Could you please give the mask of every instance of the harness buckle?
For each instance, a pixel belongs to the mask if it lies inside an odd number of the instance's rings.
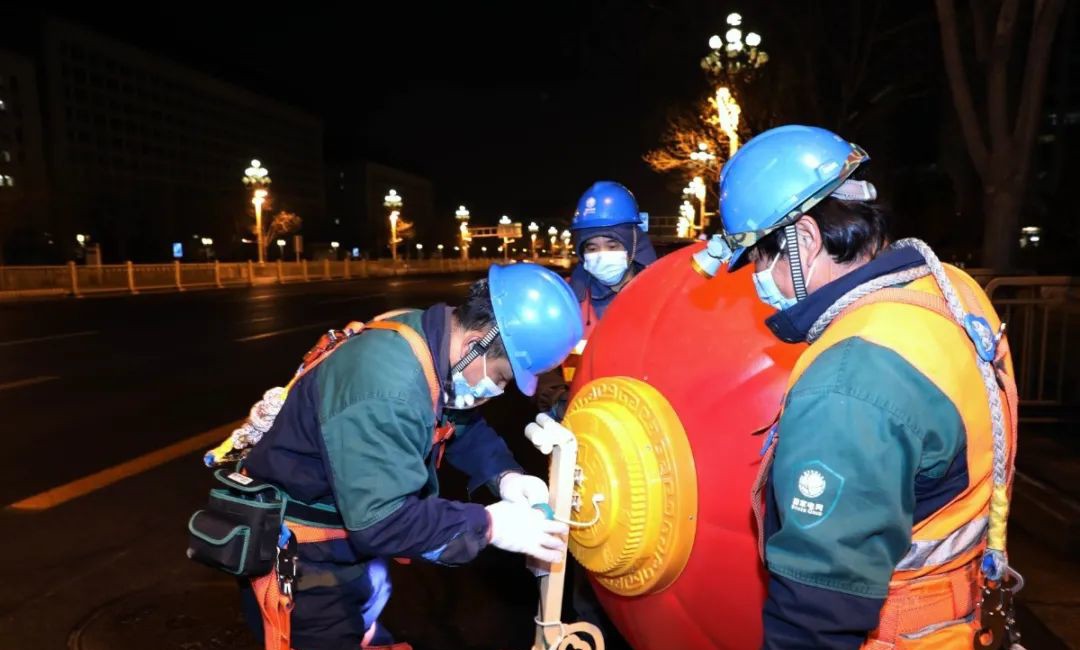
[[[998,344],[1004,331],[1003,327],[996,335],[986,318],[969,313],[964,316],[964,327],[967,334],[973,343],[979,358],[988,363],[992,363],[995,359]]]
[[[282,524],[280,537],[278,541],[275,566],[278,580],[278,585],[281,593],[291,600],[293,596],[293,587],[297,574],[298,546],[296,537],[286,525]]]
[[[979,629],[975,637],[975,650],[1006,650],[1019,645],[1020,634],[1016,626],[1014,607],[1014,588],[1018,583],[1010,572],[1000,581],[984,580],[979,607]]]

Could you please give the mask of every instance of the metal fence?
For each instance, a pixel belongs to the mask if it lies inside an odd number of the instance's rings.
[[[1006,325],[1016,373],[1021,405],[1054,409],[1080,407],[1080,354],[1075,337],[1080,309],[1080,278],[1063,276],[996,277],[985,284],[985,290]],[[1057,419],[1061,412],[1044,412],[1044,419]]]
[[[205,263],[137,264],[132,263],[94,266],[81,266],[71,263],[65,266],[36,266],[0,267],[0,297],[59,295],[81,296],[95,293],[173,290],[182,291],[189,289],[348,279],[430,273],[443,273],[486,270],[491,264],[502,262],[496,259],[481,259],[465,260],[445,258],[394,262],[390,260],[331,260],[267,263],[262,265],[251,262],[229,263]],[[560,258],[540,258],[538,262],[545,265],[569,268],[570,261]]]

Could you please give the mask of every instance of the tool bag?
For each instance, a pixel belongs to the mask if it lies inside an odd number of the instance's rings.
[[[189,541],[187,554],[189,558],[216,569],[240,576],[255,577],[266,575],[273,568],[279,546],[279,538],[283,533],[286,499],[278,488],[236,472],[220,469],[213,476],[224,486],[210,490],[207,508],[196,511],[188,521]]]

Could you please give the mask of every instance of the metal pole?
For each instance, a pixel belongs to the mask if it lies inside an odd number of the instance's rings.
[[[307,260],[301,260],[301,265],[302,269],[303,279],[307,283],[309,280]]]
[[[131,261],[126,261],[126,267],[128,283],[128,287],[131,294],[137,294],[138,292],[136,288],[135,280],[134,267]]]
[[[72,295],[75,297],[81,297],[79,290],[77,269],[74,261],[70,261],[68,262],[70,277],[70,283]]]
[[[255,286],[255,282],[254,265],[252,261],[248,259],[247,264],[247,269],[249,284],[249,286]]]
[[[255,208],[258,252],[258,261],[260,265],[265,264],[264,249],[264,241],[262,223],[262,201],[256,198],[254,202]]]
[[[277,271],[279,285],[284,283],[283,266],[283,261],[279,258],[277,261]]]
[[[391,241],[392,261],[394,266],[396,267],[397,259],[397,234],[396,221],[395,217],[390,219],[391,233]]]
[[[183,291],[182,278],[180,262],[177,259],[174,263],[174,272],[175,284],[178,291]]]
[[[330,272],[330,265],[329,258],[324,258],[324,279],[327,280],[331,279]]]

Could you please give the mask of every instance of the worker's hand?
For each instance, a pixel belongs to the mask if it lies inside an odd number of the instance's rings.
[[[520,503],[531,506],[542,503],[546,505],[549,501],[549,491],[546,482],[536,476],[528,475],[517,472],[509,472],[503,476],[499,483],[499,496],[503,500],[515,503]]]
[[[521,553],[551,563],[557,563],[563,560],[566,550],[565,537],[568,533],[568,525],[547,519],[541,511],[525,504],[500,501],[486,507],[491,521],[489,543],[496,547],[510,552]]]

